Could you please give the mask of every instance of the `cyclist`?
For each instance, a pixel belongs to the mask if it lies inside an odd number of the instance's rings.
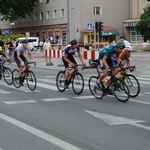
[[[28,45],[28,40],[26,39],[22,41],[21,44],[20,43],[16,49],[15,48],[14,58],[19,69],[18,75],[19,79],[20,85],[23,86],[23,79],[21,78],[22,72],[22,68],[23,70],[24,65],[27,61],[27,60],[24,54],[27,53],[28,53],[29,57],[33,60],[33,62],[37,63],[36,62],[34,59],[33,55],[31,54],[31,50]]]
[[[74,56],[77,51],[78,55],[78,56],[80,60],[83,65],[83,66],[87,66],[86,65],[83,60],[82,54],[80,53],[80,49],[78,44],[77,46],[78,42],[78,41],[74,39],[75,40],[71,40],[69,45],[67,45],[64,49],[62,53],[62,57],[66,72],[65,70],[65,87],[68,88],[68,80],[67,80],[70,69],[69,66],[73,66],[78,63],[76,61],[73,56],[73,54]]]
[[[125,39],[123,36],[119,38],[121,39],[120,40],[124,42],[125,46],[124,50],[122,52],[119,56],[120,59],[124,60],[124,66],[126,64],[127,67],[130,67],[130,59],[129,59],[131,55],[131,51],[133,51],[133,49],[130,43],[126,40]],[[135,70],[132,68],[130,68],[131,73],[133,71]]]
[[[100,51],[99,57],[100,67],[102,71],[102,73],[99,78],[97,82],[98,84],[102,83],[100,84],[104,87],[103,83],[102,82],[103,80],[106,76],[111,74],[112,70],[112,68],[116,67],[116,65],[118,65],[120,61],[120,58],[118,57],[119,55],[125,47],[125,46],[124,42],[120,41],[116,44],[111,44],[107,47],[106,47]],[[112,73],[117,74],[119,70],[118,68]]]

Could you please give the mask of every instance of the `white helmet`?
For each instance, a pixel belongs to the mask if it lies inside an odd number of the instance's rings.
[[[127,40],[122,41],[124,42],[125,46],[125,50],[130,51],[130,52],[133,51],[133,48]]]
[[[125,47],[125,51],[126,50],[130,52],[133,51],[133,47],[129,45],[130,46]]]

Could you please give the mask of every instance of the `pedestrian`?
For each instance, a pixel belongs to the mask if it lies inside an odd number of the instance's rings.
[[[43,45],[43,48],[45,56],[46,66],[54,64],[51,62],[51,57],[50,56],[48,57],[47,55],[48,51],[50,55],[50,52],[51,48],[52,48],[48,38],[47,38]]]

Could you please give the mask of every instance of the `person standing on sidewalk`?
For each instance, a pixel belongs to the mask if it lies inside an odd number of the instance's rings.
[[[52,65],[51,59],[50,55],[48,58],[47,53],[47,52],[51,50],[51,45],[48,38],[47,38],[43,45],[43,48],[45,56],[46,66],[51,65]]]

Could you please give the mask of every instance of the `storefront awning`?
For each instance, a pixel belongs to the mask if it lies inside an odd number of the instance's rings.
[[[102,32],[101,30],[101,35],[104,36],[110,36],[115,35],[119,35],[119,31],[117,30],[103,30]]]

